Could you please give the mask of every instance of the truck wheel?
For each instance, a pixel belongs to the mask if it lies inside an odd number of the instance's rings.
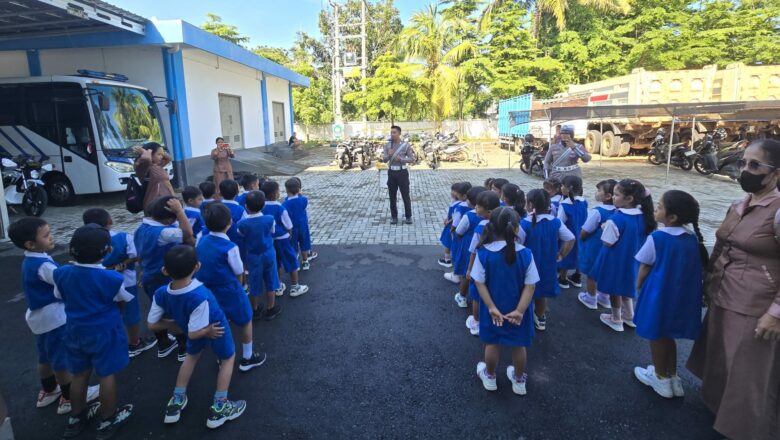
[[[619,155],[620,149],[620,143],[621,139],[618,137],[616,137],[612,131],[607,131],[602,134],[601,149],[600,148],[601,154],[607,157],[614,157]]]
[[[626,141],[623,141],[622,143],[621,141],[619,155],[621,157],[629,156],[627,155],[630,153],[631,147],[631,143]]]
[[[584,146],[586,150],[590,153],[594,154],[598,154],[600,150],[601,146],[602,138],[602,134],[597,130],[589,130],[584,141]]]

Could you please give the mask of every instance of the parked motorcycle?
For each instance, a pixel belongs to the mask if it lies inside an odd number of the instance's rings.
[[[372,160],[372,155],[370,143],[367,140],[363,141],[356,142],[354,146],[351,150],[352,156],[359,164],[360,169],[363,170],[370,168]]]
[[[20,206],[27,216],[41,216],[48,205],[48,198],[42,178],[43,174],[52,170],[53,166],[49,164],[43,165],[31,158],[20,157],[13,160],[8,158],[2,158],[2,177],[5,190],[5,200],[10,207]]]
[[[666,134],[664,128],[659,128],[655,138],[651,145],[651,148],[647,158],[648,162],[654,165],[660,165],[667,162],[669,155],[669,148],[671,148],[671,165],[673,165],[687,171],[693,167],[693,157],[698,153],[687,148],[685,143],[676,143],[669,146],[665,138]]]
[[[719,142],[726,138],[727,134],[723,128],[718,128],[712,135],[706,134],[703,139],[699,150],[693,161],[693,165],[697,172],[704,175],[715,174],[727,175],[733,179],[737,178],[740,172],[737,162],[741,159],[748,142],[747,140],[741,140],[728,145],[721,149]]]
[[[549,149],[549,142],[547,142],[542,145],[541,149],[535,149],[532,153],[529,158],[529,169],[528,174],[534,176],[544,179],[545,178],[544,165],[544,159]]]
[[[536,150],[537,150],[534,145],[534,136],[530,133],[525,135],[522,148],[521,153],[520,169],[527,174],[530,174],[531,158]]]
[[[352,146],[350,141],[346,142],[342,142],[337,145],[335,158],[339,168],[343,170],[351,168],[354,160],[354,157],[352,151]]]

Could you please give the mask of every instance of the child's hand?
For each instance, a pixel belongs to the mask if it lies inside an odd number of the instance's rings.
[[[518,310],[519,309],[516,309],[509,313],[510,314],[505,315],[505,319],[509,322],[514,325],[520,325],[522,321],[523,317],[523,313]]]
[[[556,262],[561,262],[563,258],[560,254],[557,254],[556,258]]]
[[[494,325],[499,327],[503,325],[504,315],[496,308],[494,307],[489,309],[489,312],[491,316],[492,321]]]
[[[208,326],[208,330],[205,336],[211,339],[215,339],[223,336],[224,334],[224,327],[220,326],[218,322],[217,323],[213,323]]]
[[[118,264],[114,266],[114,270],[121,272],[125,270],[126,269],[126,265],[123,263],[118,263]]]
[[[174,198],[167,201],[166,207],[170,212],[174,213],[179,214],[183,212],[183,207],[180,201],[179,200]]]
[[[472,277],[471,279],[470,271],[467,271],[466,275],[465,276],[467,281],[471,281]]]
[[[452,223],[452,219],[446,218],[444,221],[444,225],[447,225]]]

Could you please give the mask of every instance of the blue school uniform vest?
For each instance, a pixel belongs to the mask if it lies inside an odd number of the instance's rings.
[[[451,225],[452,229],[451,256],[453,263],[457,261],[462,247],[462,239],[455,234],[454,230],[456,226],[454,223]],[[466,215],[471,209],[470,207],[459,202],[455,207],[453,211],[453,217],[455,213],[461,214],[461,217]]]
[[[453,262],[456,274],[464,274],[467,269],[471,254],[469,251],[470,244],[475,231],[482,219],[474,211],[470,211],[465,214],[464,218],[468,218],[469,224],[468,228],[462,237],[459,237],[459,244],[460,248],[457,254],[458,258]]]
[[[120,232],[112,235],[111,240],[112,252],[104,257],[102,264],[107,267],[114,266],[130,258],[127,252],[128,242],[128,233]],[[126,270],[135,270],[135,264],[131,263]]]
[[[557,194],[551,197],[551,214],[555,217],[557,217],[557,212],[560,206],[562,198],[562,194]]]
[[[295,229],[304,226],[308,226],[308,217],[307,213],[308,199],[304,196],[299,195],[298,197],[292,198],[287,198],[283,204],[288,213]]]
[[[223,204],[230,210],[231,214],[232,223],[230,227],[226,233],[227,235],[233,243],[239,244],[242,238],[238,233],[237,226],[238,222],[244,217],[246,212],[244,208],[237,203],[230,203],[230,201],[224,201]]]
[[[273,251],[273,237],[274,217],[267,215],[262,215],[255,217],[247,218],[238,222],[238,231],[243,237],[243,252],[248,255],[261,255],[269,251]]]
[[[452,239],[451,222],[455,208],[459,202],[455,201],[449,206],[447,214],[447,219],[450,220],[450,223],[445,225],[444,226],[440,235],[440,242],[446,249],[451,249],[452,243]]]
[[[142,270],[142,281],[145,282],[161,277],[161,270],[164,264],[164,257],[167,251],[176,244],[169,244],[162,246],[158,243],[159,238],[162,231],[167,228],[176,228],[173,225],[159,226],[142,223],[134,234],[134,242]]]
[[[567,218],[565,225],[575,236],[574,246],[570,252],[557,266],[562,269],[575,269],[577,266],[579,255],[580,239],[579,239],[582,226],[584,224],[587,217],[588,206],[586,201],[574,199],[569,203],[561,203],[560,207],[566,214]]]
[[[525,273],[533,260],[532,253],[527,247],[516,251],[516,258],[513,264],[507,264],[505,257],[505,248],[498,251],[491,251],[481,246],[477,251],[477,257],[485,270],[485,284],[496,307],[503,313],[509,313],[517,307],[525,284]],[[500,327],[493,325],[488,308],[484,303],[480,302],[480,317],[479,321],[480,333],[480,339],[487,344],[494,344],[516,346],[530,346],[534,335],[533,316],[533,303],[530,303],[519,326],[506,322]]]
[[[596,229],[593,233],[589,234],[586,240],[580,240],[579,268],[581,272],[588,276],[592,276],[593,268],[595,261],[602,246],[601,237],[603,232],[602,225],[614,215],[615,209],[608,210],[601,206],[593,208],[598,211],[600,217],[600,221]]]
[[[646,239],[644,218],[642,214],[630,215],[618,210],[610,219],[617,227],[620,235],[618,241],[610,247],[602,246],[594,266],[594,278],[597,282],[599,291],[607,294],[632,298],[636,297],[636,280],[638,272],[639,264],[634,258]]]
[[[636,331],[639,336],[652,340],[660,338],[677,339],[697,339],[701,323],[703,272],[698,241],[695,235],[688,233],[673,235],[660,230],[652,233],[656,256],[655,262],[642,286],[636,308],[634,320],[637,326]]]
[[[122,327],[122,320],[120,310],[114,298],[119,292],[124,280],[120,273],[99,268],[67,265],[54,270],[54,280],[65,304],[68,331],[89,332],[100,331],[104,328]]]
[[[22,281],[23,289],[29,310],[35,310],[40,309],[48,305],[60,301],[53,295],[54,287],[39,278],[38,273],[39,269],[44,263],[48,262],[57,265],[51,259],[38,257],[25,256],[22,263]]]
[[[235,200],[238,202],[241,207],[246,208],[246,199],[250,191],[245,191],[237,196]]]
[[[525,218],[521,222],[521,226],[526,236],[525,243],[526,248],[530,249],[536,264],[540,279],[536,286],[534,298],[548,297],[553,298],[560,296],[560,287],[558,283],[557,258],[560,249],[558,233],[562,223],[557,217],[553,219],[540,219],[534,227],[531,220]]]
[[[203,283],[212,291],[216,287],[236,285],[240,290],[241,286],[236,276],[233,272],[228,262],[228,253],[232,248],[237,247],[235,243],[220,237],[212,235],[207,235],[201,239],[197,246],[197,251],[201,266],[200,270],[196,273],[196,278]]]
[[[190,315],[199,305],[205,301],[208,303],[209,311],[209,323],[220,323],[221,326],[227,328],[228,324],[227,319],[225,315],[211,291],[206,286],[202,285],[188,292],[174,295],[168,292],[168,285],[159,288],[155,293],[154,298],[155,303],[165,311],[165,316],[172,318],[181,329],[186,333],[188,331]]]
[[[185,207],[185,216],[189,219],[192,226],[193,231],[193,235],[196,236],[202,229],[204,225],[200,209],[188,207]]]
[[[275,227],[273,234],[273,238],[278,238],[283,236],[289,233],[285,227],[282,222],[282,213],[287,210],[283,205],[279,204],[266,204],[262,210],[263,214],[273,217],[274,221],[276,222]]]

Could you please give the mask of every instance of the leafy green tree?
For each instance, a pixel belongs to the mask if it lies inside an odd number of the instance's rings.
[[[273,47],[267,46],[258,46],[252,50],[254,53],[263,57],[278,64],[282,65],[286,65],[291,62],[290,57],[287,50],[280,48]]]
[[[208,21],[201,25],[201,29],[218,36],[237,45],[242,46],[249,41],[249,37],[244,36],[239,33],[236,26],[223,23],[221,17],[213,13],[207,13]]]

